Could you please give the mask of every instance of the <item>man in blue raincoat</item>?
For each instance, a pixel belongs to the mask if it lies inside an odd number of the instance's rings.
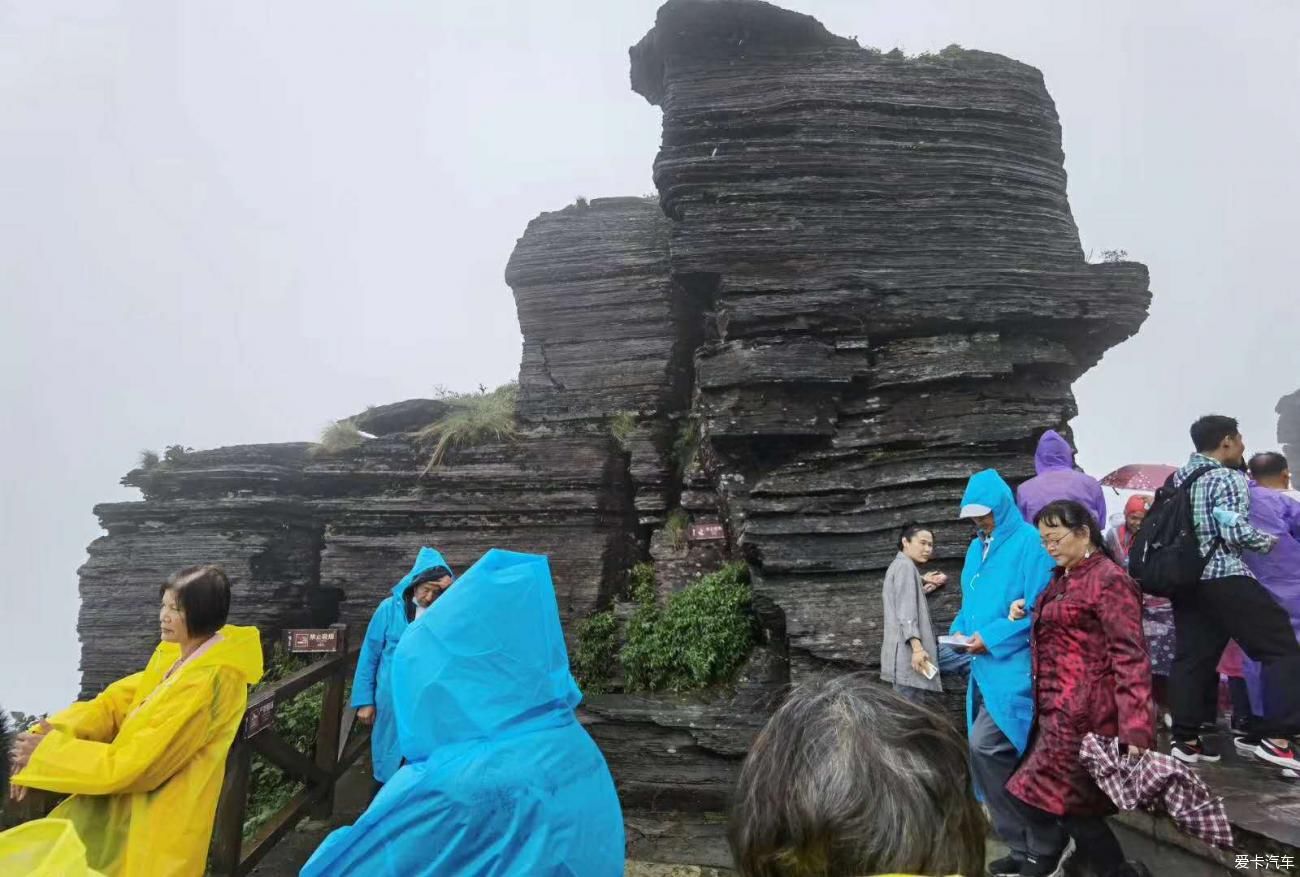
[[[401,877],[620,877],[624,869],[624,830],[619,802],[604,757],[574,715],[581,695],[571,675],[547,558],[493,549],[475,564],[403,637],[396,651],[392,681],[401,749],[407,760],[354,825],[332,833],[302,869],[303,877],[366,875]]]
[[[364,724],[373,724],[371,741],[373,774],[378,785],[387,782],[400,766],[402,758],[398,743],[390,677],[394,653],[399,641],[411,622],[425,611],[454,580],[451,567],[437,550],[422,546],[410,572],[395,584],[390,597],[381,602],[371,619],[359,657],[353,683],[352,704],[357,710],[357,719]]]
[[[1059,854],[1059,835],[1049,823],[1041,831],[1004,787],[1026,746],[1034,714],[1030,646],[1030,619],[1008,620],[1012,602],[1023,598],[1029,608],[1049,582],[1054,564],[1042,546],[1038,531],[1022,518],[1009,485],[991,468],[971,476],[962,500],[960,518],[973,520],[979,531],[968,550],[962,574],[962,605],[950,631],[970,638],[971,670],[967,702],[969,743],[973,782],[990,812],[995,829],[1012,854],[991,864],[990,874],[1007,875],[1035,870],[1027,864],[1041,865],[1041,857]]]

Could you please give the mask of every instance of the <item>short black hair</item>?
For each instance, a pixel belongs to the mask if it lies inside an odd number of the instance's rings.
[[[930,528],[923,525],[915,521],[911,521],[902,528],[899,535],[898,544],[900,549],[904,541],[911,541],[919,532],[932,532]]]
[[[436,581],[446,577],[452,577],[451,571],[445,566],[439,565],[425,570],[418,574],[411,583],[410,588],[432,581]]]
[[[1201,452],[1207,452],[1215,450],[1225,439],[1239,434],[1239,425],[1236,419],[1220,415],[1208,415],[1200,418],[1191,425],[1190,436],[1196,451]]]
[[[174,594],[178,605],[185,617],[186,627],[191,636],[211,636],[226,624],[231,602],[231,590],[228,577],[220,566],[208,564],[186,567],[168,578],[159,591],[160,598],[169,591]]]
[[[1289,470],[1289,465],[1285,456],[1279,452],[1270,451],[1254,454],[1249,461],[1249,473],[1257,479],[1261,477],[1276,477]]]
[[[9,718],[0,708],[0,811],[3,811],[4,803],[8,796],[8,786],[11,769],[11,735],[9,727]]]

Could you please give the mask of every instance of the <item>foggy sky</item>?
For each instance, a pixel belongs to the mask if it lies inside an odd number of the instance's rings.
[[[288,2],[245,3],[82,0],[0,0],[0,403],[6,416],[0,454],[10,470],[3,486],[0,549],[8,562],[0,605],[0,702],[6,709],[51,710],[73,697],[77,686],[76,571],[98,529],[91,505],[134,496],[116,483],[144,448],[314,439],[326,423],[374,404],[508,380],[517,373],[521,341],[503,266],[529,218],[582,197],[649,194],[661,114],[628,88],[627,50],[652,24],[657,2]],[[1126,462],[1184,460],[1187,423],[1210,410],[1239,416],[1250,448],[1274,447],[1276,399],[1300,386],[1294,271],[1295,206],[1300,200],[1300,7],[1282,0],[1233,5],[1199,2],[864,2],[860,0],[791,0],[782,5],[815,15],[832,31],[884,49],[936,50],[952,43],[1006,54],[1041,68],[1062,120],[1071,203],[1086,252],[1121,248],[1150,267],[1155,303],[1145,328],[1075,385],[1082,414],[1074,423],[1084,465],[1099,474]]]

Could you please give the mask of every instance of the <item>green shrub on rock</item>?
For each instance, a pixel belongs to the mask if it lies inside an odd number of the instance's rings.
[[[748,656],[756,640],[746,566],[742,564],[730,564],[672,595],[662,610],[651,603],[641,603],[628,625],[627,638],[620,655],[628,690],[693,690],[730,681]]]
[[[618,629],[617,620],[611,609],[596,613],[578,624],[576,632],[576,648],[572,663],[572,671],[585,695],[607,692],[611,668],[618,655]]]

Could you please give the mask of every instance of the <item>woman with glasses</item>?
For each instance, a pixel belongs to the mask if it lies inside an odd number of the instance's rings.
[[[1095,783],[1079,758],[1081,741],[1089,732],[1118,740],[1131,758],[1154,746],[1150,666],[1142,626],[1142,603],[1138,586],[1106,552],[1100,531],[1091,513],[1074,501],[1056,501],[1043,508],[1035,518],[1044,547],[1057,565],[1051,581],[1032,609],[1031,657],[1036,715],[1025,757],[1006,788],[1025,805],[1025,819],[1056,828],[1063,861],[1072,846],[1089,859],[1099,875],[1141,874],[1141,866],[1128,863],[1104,817],[1116,810],[1108,797]],[[1014,620],[1025,616],[1024,601],[1016,601],[1010,612]]]

